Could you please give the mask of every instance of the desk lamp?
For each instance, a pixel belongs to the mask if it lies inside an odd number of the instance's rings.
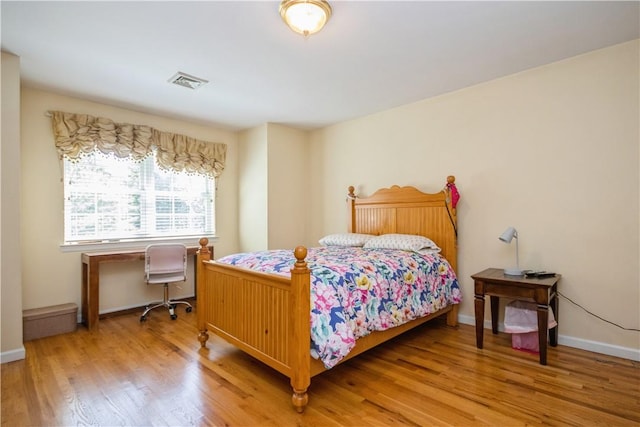
[[[499,238],[500,241],[507,243],[511,243],[512,239],[516,238],[516,267],[514,268],[504,269],[504,274],[512,276],[520,276],[524,274],[523,271],[519,267],[519,258],[518,239],[518,235],[517,230],[513,227],[508,227],[502,234]]]

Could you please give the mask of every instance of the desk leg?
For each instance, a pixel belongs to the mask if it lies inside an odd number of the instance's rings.
[[[483,349],[483,338],[484,310],[485,302],[483,294],[475,294],[475,315],[476,337],[476,345],[478,349]]]
[[[541,365],[547,365],[547,342],[548,320],[548,305],[544,304],[538,304],[537,307],[538,327],[539,349],[539,356]]]
[[[88,281],[89,267],[88,263],[83,261],[82,264],[82,274],[81,305],[81,318],[82,322],[88,327]]]
[[[99,318],[99,263],[94,260],[89,260],[88,266],[88,270],[86,274],[88,279],[88,285],[86,291],[86,308],[83,306],[83,314],[86,309],[86,315],[85,320],[87,328],[91,330],[97,327]],[[85,300],[85,296],[83,296],[83,301]]]

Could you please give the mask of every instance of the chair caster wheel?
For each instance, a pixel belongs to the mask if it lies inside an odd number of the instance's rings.
[[[176,320],[177,319],[177,315],[176,314],[172,314],[171,317],[172,320]]]
[[[188,306],[187,306],[185,310],[187,313],[193,312],[192,311],[192,307]]]
[[[140,318],[140,322],[142,322],[146,321],[146,316],[141,316]]]

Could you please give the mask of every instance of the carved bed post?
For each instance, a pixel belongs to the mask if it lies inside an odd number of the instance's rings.
[[[458,324],[458,318],[459,304],[454,304],[451,309],[447,314],[446,320],[446,324],[449,326],[456,327]]]
[[[292,402],[297,412],[303,412],[308,402],[307,390],[310,384],[310,315],[311,311],[310,304],[310,271],[305,260],[308,250],[302,246],[297,246],[294,251],[296,261],[291,271],[291,306],[293,310],[291,314],[292,335],[290,339],[291,351],[291,385],[293,389]]]
[[[354,192],[355,190],[354,186],[349,186],[348,189],[347,201],[348,209],[347,207],[348,217],[348,229],[347,231],[351,233],[355,232],[356,228],[355,205],[356,196]]]
[[[447,183],[444,190],[446,193],[446,202],[452,224],[454,228],[454,237],[455,239],[454,244],[456,248],[456,254],[457,252],[457,212],[456,210],[457,204],[460,198],[460,195],[455,184],[455,176],[451,175],[446,178]],[[458,322],[458,317],[459,305],[455,304],[447,314],[447,325],[452,326],[457,326]],[[458,273],[457,266],[457,256],[453,259],[449,260],[456,273]]]
[[[209,337],[206,327],[206,305],[208,300],[206,296],[205,276],[204,274],[203,261],[208,261],[212,258],[208,248],[208,239],[203,237],[199,241],[200,247],[197,252],[195,261],[196,263],[196,278],[197,286],[196,293],[198,305],[197,308],[197,326],[199,331],[198,338],[202,348],[206,347],[206,343]]]

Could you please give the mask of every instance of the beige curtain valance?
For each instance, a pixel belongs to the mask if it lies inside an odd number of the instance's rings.
[[[205,142],[182,135],[165,132],[161,132],[154,129],[153,134],[154,143],[157,149],[156,158],[159,165],[163,168],[204,174],[210,176],[216,177],[221,174],[225,166],[224,162],[226,157],[226,144]]]
[[[56,147],[61,158],[76,159],[95,150],[122,158],[131,158],[135,160],[142,160],[156,149],[156,158],[160,167],[177,171],[184,171],[201,174],[216,178],[223,172],[226,158],[226,144],[207,142],[181,135],[161,131],[145,125],[119,124],[109,119],[82,114],[76,114],[57,111],[52,111],[51,114]]]

